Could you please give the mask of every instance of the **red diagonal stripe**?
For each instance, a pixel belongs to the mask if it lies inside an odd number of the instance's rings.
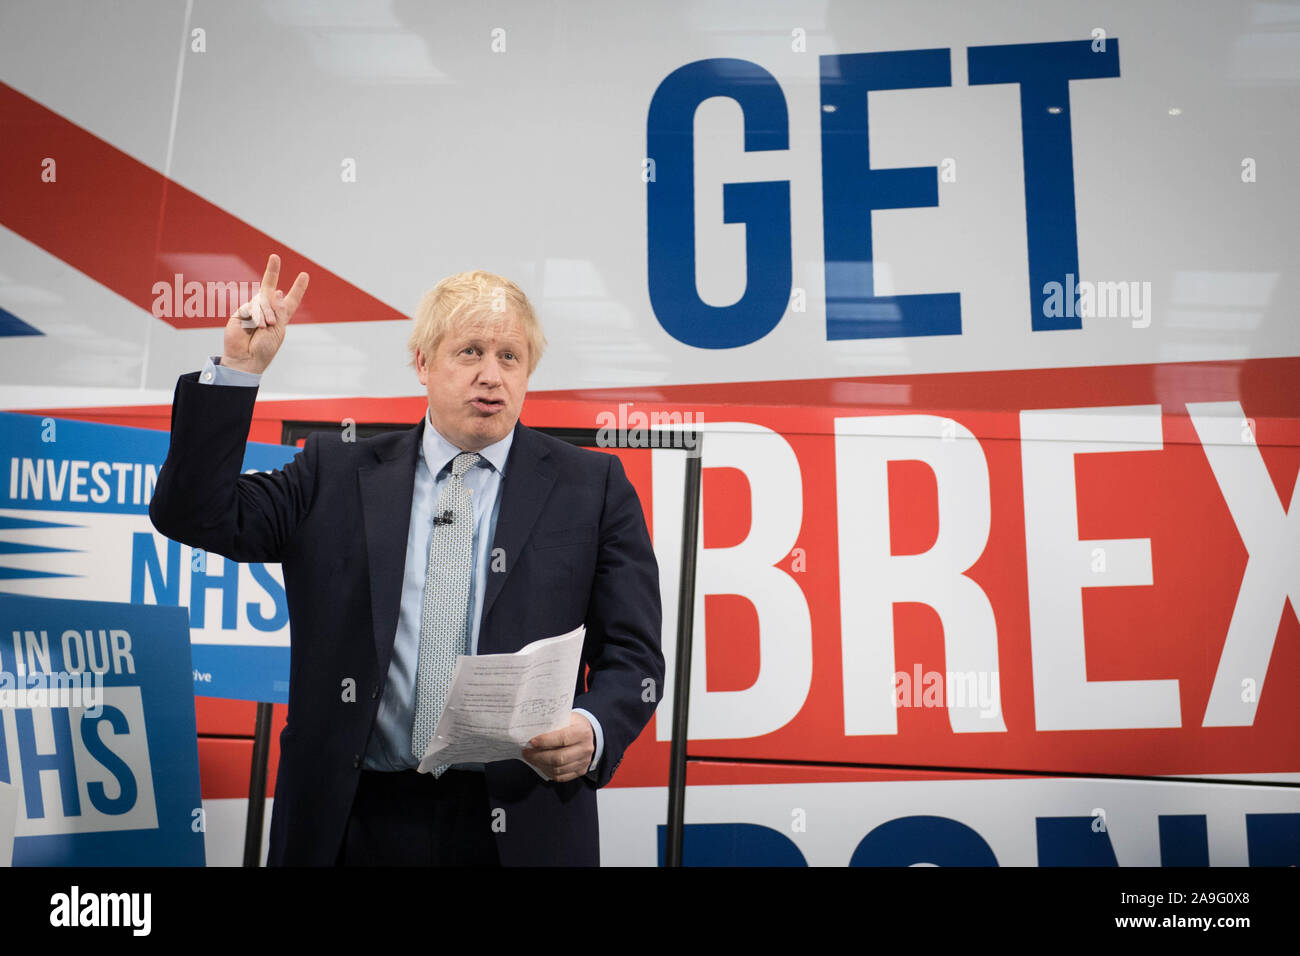
[[[5,146],[0,152],[0,223],[149,312],[158,298],[153,286],[160,281],[172,286],[178,271],[186,282],[259,282],[269,252],[278,252],[282,261],[282,287],[286,289],[300,270],[311,273],[311,289],[293,322],[402,320],[404,315],[270,236],[187,189],[7,85],[0,82],[0,128]],[[225,316],[186,317],[177,315],[161,317],[177,328],[224,326]],[[41,175],[47,159],[54,160],[55,182],[44,182]],[[181,313],[183,303],[175,303],[174,312]]]

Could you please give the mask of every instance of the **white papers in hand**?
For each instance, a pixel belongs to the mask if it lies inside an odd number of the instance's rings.
[[[521,751],[535,736],[568,726],[585,632],[583,625],[569,633],[533,642],[516,653],[458,657],[445,708],[418,768],[420,772],[431,772],[442,764],[520,759]]]

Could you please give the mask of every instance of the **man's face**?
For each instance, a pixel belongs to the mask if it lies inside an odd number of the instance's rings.
[[[508,435],[518,420],[528,384],[529,372],[528,344],[520,321],[509,311],[504,317],[494,316],[488,321],[470,321],[454,327],[438,344],[435,355],[430,358],[417,351],[417,369],[419,380],[427,389],[430,421],[442,436],[464,451],[478,451]]]

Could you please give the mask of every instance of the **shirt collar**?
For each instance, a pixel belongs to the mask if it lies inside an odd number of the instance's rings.
[[[426,410],[421,448],[421,453],[435,478],[445,468],[463,451],[444,438],[433,425]],[[504,475],[504,467],[513,441],[514,429],[512,428],[503,439],[482,449],[478,453],[500,474]]]

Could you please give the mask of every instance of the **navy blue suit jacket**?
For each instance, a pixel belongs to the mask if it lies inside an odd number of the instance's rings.
[[[291,663],[288,721],[283,732],[268,855],[270,864],[333,864],[340,848],[391,658],[398,618],[414,478],[424,419],[410,429],[352,442],[325,432],[311,435],[300,453],[279,472],[243,476],[242,461],[257,388],[199,384],[195,372],[179,379],[172,408],[171,443],[148,510],[156,528],[171,539],[242,562],[280,562],[291,616]],[[503,865],[598,864],[599,854],[595,788],[609,782],[627,748],[649,721],[664,684],[658,571],[639,501],[617,457],[572,446],[517,423],[503,479],[494,548],[504,557],[504,570],[489,572],[481,622],[478,653],[512,652],[535,640],[587,625],[574,703],[598,717],[604,734],[603,758],[593,774],[561,784],[545,780],[518,759],[487,764],[487,784],[495,821],[499,854]],[[348,679],[355,681],[355,701],[342,692]]]

